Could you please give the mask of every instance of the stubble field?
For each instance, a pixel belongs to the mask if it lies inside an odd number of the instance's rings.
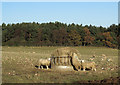
[[[44,70],[38,69],[34,66],[38,65],[38,60],[41,58],[46,58],[51,57],[51,53],[56,49],[62,47],[22,47],[24,46],[17,47],[13,47],[3,46],[2,49],[2,82],[5,83],[74,83],[80,81],[87,80],[85,81],[92,80],[100,80],[105,79],[111,77],[118,77],[118,50],[116,49],[101,47],[72,47],[80,51],[81,56],[78,56],[79,58],[90,61],[94,61],[96,63],[96,67],[97,71],[87,71],[83,72],[83,71],[57,72],[53,70],[49,69],[50,70]],[[105,59],[100,55],[105,54],[107,58]],[[93,55],[96,55],[95,58],[92,58]]]

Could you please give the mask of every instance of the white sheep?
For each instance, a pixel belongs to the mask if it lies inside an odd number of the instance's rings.
[[[46,66],[48,70],[48,66],[50,66],[50,60],[52,59],[49,58],[47,59],[39,59],[39,64],[38,69],[40,69],[40,66],[43,70],[43,66]]]
[[[75,53],[73,53],[72,56],[72,64],[75,68],[76,70],[80,70],[81,69],[81,65],[80,61],[82,60],[79,60],[78,55]]]
[[[86,63],[83,59],[81,62],[81,65],[83,69],[84,72],[87,67],[87,69],[91,69],[95,71],[96,71],[95,62],[87,62],[86,60]]]

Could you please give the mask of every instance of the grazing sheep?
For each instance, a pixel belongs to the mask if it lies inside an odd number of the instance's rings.
[[[81,68],[81,64],[79,59],[78,58],[76,53],[73,53],[72,58],[72,63],[76,70],[82,69]]]
[[[40,66],[43,70],[43,66],[46,66],[48,70],[48,66],[50,66],[50,58],[47,59],[39,59],[39,67],[38,67],[40,70]]]
[[[86,63],[83,59],[81,62],[81,66],[83,69],[84,72],[86,68],[87,69],[90,69],[96,71],[95,62],[87,62],[86,60]]]

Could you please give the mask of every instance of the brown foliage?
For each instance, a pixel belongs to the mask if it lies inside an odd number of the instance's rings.
[[[55,31],[54,29],[52,33],[53,37],[52,35],[53,41],[55,41],[57,44],[58,42],[60,46],[61,45],[65,43],[66,41],[67,32],[66,31],[64,28],[62,28],[58,30],[56,29]]]
[[[84,40],[85,38],[85,42],[90,43],[88,44],[92,44],[92,42],[96,39],[93,37],[89,36],[85,36]]]
[[[104,36],[106,40],[110,41],[114,40],[113,39],[110,34],[110,32],[107,32],[103,33],[103,35]]]
[[[68,35],[68,42],[70,45],[74,44],[76,46],[81,45],[81,37],[76,30],[71,30],[69,34]]]
[[[86,36],[89,36],[90,34],[90,32],[88,28],[86,27],[85,26],[84,30],[86,34]]]
[[[93,44],[91,43],[96,39],[94,37],[90,36],[90,32],[88,28],[85,27],[84,29],[86,37],[85,35],[84,40],[84,41],[89,44]]]

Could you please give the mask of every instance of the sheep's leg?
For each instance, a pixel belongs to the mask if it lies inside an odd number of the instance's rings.
[[[81,70],[79,66],[78,69],[79,72]]]
[[[94,71],[94,67],[92,67],[93,72]]]
[[[95,71],[96,71],[96,69],[93,65],[92,70]]]
[[[85,71],[85,67],[83,67],[83,71]]]
[[[48,66],[46,66],[47,68],[48,70]]]
[[[41,65],[40,61],[39,60],[38,69],[40,69]]]
[[[93,69],[94,67],[94,71],[96,71],[96,67],[94,65]]]
[[[81,70],[81,66],[80,65],[78,70],[80,71]]]
[[[43,66],[40,67],[43,69]]]
[[[92,67],[89,68],[93,71],[95,69]]]
[[[39,64],[38,69],[40,69],[40,65]]]
[[[39,62],[38,68],[39,70],[41,66]]]
[[[94,68],[94,71],[96,71],[96,68]]]

